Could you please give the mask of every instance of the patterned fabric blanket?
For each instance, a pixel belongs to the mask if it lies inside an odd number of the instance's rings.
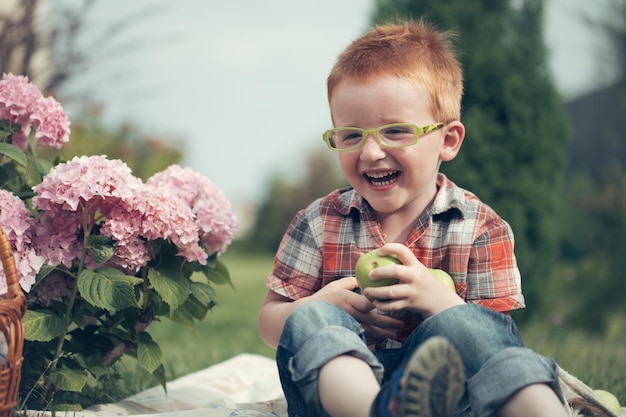
[[[159,385],[116,403],[111,404],[97,405],[81,412],[56,413],[56,417],[102,417],[125,416],[160,417],[233,417],[237,416],[256,417],[287,417],[287,410],[274,360],[259,355],[241,354],[223,362],[167,383],[167,394]],[[50,413],[43,413],[39,411],[32,414],[38,417],[51,417]]]
[[[287,409],[274,360],[263,356],[250,354],[241,354],[218,364],[169,382],[167,386],[167,394],[159,385],[116,403],[94,406],[81,412],[55,413],[59,417],[110,417],[117,416],[140,417],[287,417]],[[615,417],[615,415],[600,404],[590,388],[573,376],[560,369],[560,382],[565,396],[570,406],[570,417]],[[28,414],[33,417],[52,417],[50,413],[33,411]],[[626,408],[622,408],[622,416],[626,416]]]

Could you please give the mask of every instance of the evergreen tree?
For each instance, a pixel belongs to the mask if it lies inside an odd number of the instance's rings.
[[[424,18],[445,30],[452,29],[460,35],[456,45],[464,69],[465,91],[462,106],[462,120],[466,127],[466,139],[462,150],[455,160],[443,166],[442,170],[457,184],[474,192],[512,225],[516,238],[516,253],[523,279],[523,287],[529,309],[515,315],[526,320],[532,314],[544,314],[551,306],[544,292],[546,281],[551,278],[558,254],[559,233],[555,219],[559,214],[559,191],[565,166],[565,149],[569,127],[563,104],[549,72],[546,48],[543,38],[543,2],[539,0],[512,1],[494,0],[469,1],[461,0],[378,0],[373,17],[374,24],[395,20]]]

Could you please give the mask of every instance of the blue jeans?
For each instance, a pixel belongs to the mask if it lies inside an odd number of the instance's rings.
[[[483,417],[493,415],[510,396],[525,386],[536,383],[547,383],[562,398],[558,383],[558,367],[554,361],[525,348],[514,322],[510,317],[475,304],[467,304],[450,308],[423,321],[400,348],[372,352],[367,347],[362,326],[349,314],[333,304],[321,302],[311,302],[296,309],[286,321],[276,353],[279,374],[288,405],[289,417],[308,417],[327,416],[320,403],[318,389],[318,374],[321,367],[335,357],[346,354],[357,357],[368,363],[385,390],[387,381],[394,380],[394,373],[401,373],[412,354],[425,340],[436,335],[446,337],[460,353],[466,372],[466,393],[461,401],[456,415]]]

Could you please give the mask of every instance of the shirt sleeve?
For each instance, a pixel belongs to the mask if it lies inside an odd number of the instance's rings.
[[[508,224],[498,216],[494,216],[484,223],[479,234],[472,247],[468,269],[466,301],[480,304],[499,312],[505,312],[525,307],[524,298],[521,291],[521,278],[514,252],[514,238],[512,230]]]
[[[291,222],[283,237],[275,258],[273,272],[266,278],[266,286],[271,290],[281,295],[294,300],[310,295],[320,289],[321,285],[320,271],[322,263],[322,256],[318,239],[311,226],[311,222],[307,217],[305,211],[300,211]]]

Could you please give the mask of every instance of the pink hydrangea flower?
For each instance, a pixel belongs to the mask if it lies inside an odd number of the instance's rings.
[[[141,267],[146,265],[150,258],[144,246],[143,253],[139,249],[139,242],[152,241],[160,239],[171,241],[178,249],[180,255],[190,262],[197,261],[202,264],[206,264],[207,254],[199,245],[199,231],[190,207],[178,197],[172,195],[168,190],[156,188],[146,184],[142,188],[137,190],[130,203],[130,209],[114,208],[109,215],[108,220],[104,222],[100,231],[104,235],[111,236],[116,242],[115,256],[111,261],[127,270],[136,271]]]
[[[31,116],[32,124],[36,131],[35,136],[38,146],[49,147],[59,149],[63,146],[63,144],[69,141],[70,123],[67,115],[63,110],[60,104],[52,97],[42,98],[37,101],[37,103]]]
[[[46,264],[51,265],[63,265],[70,268],[75,260],[80,259],[83,247],[82,240],[78,238],[82,229],[81,220],[81,216],[74,212],[60,212],[53,211],[49,212],[41,212],[35,219],[35,223],[33,229],[33,233],[36,238],[34,245],[36,250],[44,259]]]
[[[125,211],[130,209],[130,201],[134,195],[143,185],[140,179],[133,176],[129,167],[120,160],[110,160],[103,156],[80,156],[53,168],[33,190],[35,194],[32,200],[34,208],[40,210],[36,220],[35,232],[36,236],[36,249],[44,258],[48,264],[55,265],[61,263],[69,267],[79,258],[82,250],[82,234],[87,226],[90,229],[100,224],[115,209]]]
[[[129,167],[120,160],[109,160],[102,156],[81,156],[56,166],[46,175],[41,183],[34,187],[33,206],[40,211],[35,221],[36,247],[47,263],[53,265],[62,264],[69,267],[80,258],[83,248],[82,236],[87,228],[98,227],[98,234],[113,238],[115,251],[108,264],[130,272],[136,272],[152,258],[145,243],[159,239],[171,241],[178,249],[180,255],[190,262],[197,261],[205,265],[208,255],[200,245],[199,227],[195,222],[196,216],[188,204],[165,188],[158,188],[145,184],[131,174]],[[96,266],[89,256],[85,263],[90,267]]]
[[[41,183],[32,188],[34,192],[33,203],[36,208],[45,211],[65,210],[70,212],[84,210],[94,204],[101,212],[107,211],[107,204],[116,205],[129,200],[142,185],[141,180],[133,176],[130,168],[120,160],[110,160],[102,156],[78,156],[67,162],[55,166],[43,179]]]
[[[12,136],[12,143],[21,149],[26,149],[28,144],[28,136],[30,132],[30,117],[33,109],[41,96],[41,94],[35,86],[29,83],[27,77],[23,76],[16,76],[12,74],[5,74],[0,82],[0,119],[4,119],[9,121],[13,125],[20,124],[20,130]]]
[[[178,165],[172,165],[165,170],[154,175],[147,180],[147,184],[160,188],[167,189],[172,193],[183,199],[191,208],[195,216],[195,220],[200,230],[200,239],[203,246],[209,254],[223,253],[231,243],[238,226],[236,218],[233,212],[229,201],[218,187],[209,180],[190,168],[183,168]]]
[[[9,191],[4,190],[0,190],[0,224],[5,232],[12,247],[13,253],[15,259],[20,285],[26,292],[30,291],[31,287],[35,282],[36,275],[43,264],[43,258],[37,255],[31,245],[32,241],[31,235],[33,222],[29,211],[23,201]],[[7,292],[6,276],[3,271],[0,271],[0,293],[3,294]]]
[[[59,103],[52,97],[45,98],[37,88],[29,82],[27,77],[5,73],[0,81],[0,119],[8,120],[11,125],[20,125],[20,130],[12,135],[12,144],[24,150],[28,148],[28,138],[33,126],[36,132],[37,145],[49,147],[59,148],[69,140],[70,124],[67,115],[62,109]]]

